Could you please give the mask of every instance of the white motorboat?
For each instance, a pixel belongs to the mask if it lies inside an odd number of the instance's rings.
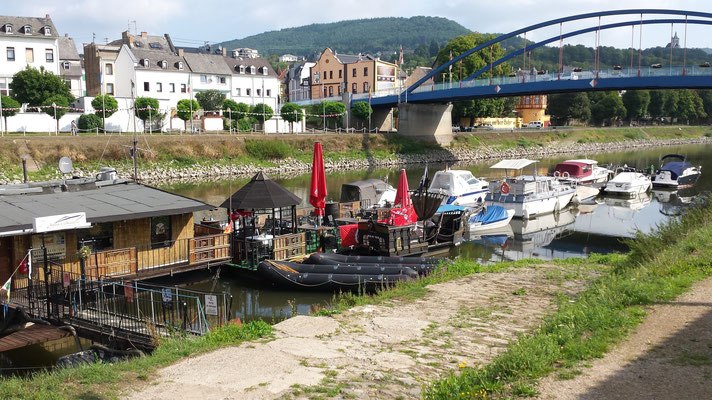
[[[488,182],[477,178],[469,171],[465,170],[457,170],[448,169],[441,171],[437,171],[433,177],[428,190],[430,192],[445,194],[447,197],[443,199],[443,204],[448,204],[474,207],[482,204],[488,190]]]
[[[678,154],[669,154],[661,157],[661,167],[657,170],[652,178],[652,185],[655,187],[665,187],[674,188],[695,185],[701,174],[701,166],[696,167],[686,161],[686,157]]]
[[[632,197],[640,193],[644,193],[648,191],[652,188],[651,180],[645,175],[639,172],[621,172],[607,183],[604,189],[605,193],[615,195],[620,195]]]
[[[467,220],[467,223],[470,234],[485,234],[482,232],[487,232],[496,230],[505,226],[508,226],[514,215],[514,209],[504,209],[506,208],[496,205],[492,205],[488,206],[484,206],[478,211],[470,215]]]
[[[570,203],[576,192],[576,188],[570,183],[561,181],[553,177],[537,175],[535,167],[532,175],[509,176],[509,170],[518,171],[528,166],[533,165],[539,161],[524,159],[513,159],[511,160],[503,160],[490,167],[494,169],[502,169],[506,172],[504,179],[490,183],[486,201],[515,211],[514,216],[526,219],[532,218],[543,214],[558,212]]]
[[[382,207],[393,204],[396,194],[396,189],[385,181],[378,179],[368,179],[364,180],[356,181],[350,183],[342,184],[340,198],[340,203],[353,202],[357,201],[361,202],[361,208]]]
[[[562,162],[556,165],[552,176],[573,182],[577,184],[605,183],[609,179],[613,172],[607,168],[598,166],[598,162],[590,159],[570,159]]]

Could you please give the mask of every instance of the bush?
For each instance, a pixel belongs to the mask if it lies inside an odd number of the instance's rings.
[[[258,159],[263,160],[286,159],[292,154],[292,147],[288,144],[282,141],[252,140],[245,140],[245,148],[248,154]]]
[[[85,131],[96,131],[97,128],[102,128],[102,121],[101,117],[100,117],[95,114],[84,114],[79,117],[77,125],[80,130]]]

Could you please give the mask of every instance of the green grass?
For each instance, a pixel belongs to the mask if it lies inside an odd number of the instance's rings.
[[[115,364],[106,364],[102,363],[39,373],[27,378],[7,378],[0,380],[0,399],[35,399],[40,400],[51,399],[106,399],[115,398],[132,383],[140,383],[146,381],[159,368],[167,366],[183,358],[207,352],[215,349],[269,336],[273,330],[269,324],[260,321],[241,325],[229,325],[215,329],[203,337],[187,338],[173,338],[162,341],[156,350],[149,356]]]
[[[712,217],[712,206],[688,212],[681,220],[672,222],[649,235],[640,235],[629,243],[633,249],[629,255],[592,256],[589,261],[610,265],[610,271],[598,279],[583,293],[574,299],[560,296],[557,312],[546,318],[536,332],[523,336],[489,364],[480,368],[463,368],[459,374],[451,373],[427,387],[424,393],[425,399],[466,399],[475,398],[506,398],[536,395],[536,380],[558,370],[564,378],[573,376],[582,362],[602,356],[617,342],[623,339],[645,316],[644,306],[668,301],[683,293],[691,284],[712,274],[712,247],[707,245],[712,239],[712,225],[704,223]],[[692,364],[704,364],[709,360],[693,355],[678,362]]]
[[[292,147],[286,142],[279,140],[245,140],[245,149],[248,154],[255,158],[263,160],[281,160],[290,157],[293,153]]]

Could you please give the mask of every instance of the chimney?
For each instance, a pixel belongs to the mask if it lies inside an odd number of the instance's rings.
[[[141,32],[141,38],[142,38],[146,39],[147,37],[147,32]]]
[[[179,57],[183,57],[184,55],[184,49],[182,48],[178,48],[178,50],[177,54]]]
[[[50,18],[50,14],[46,14],[45,18],[49,20]]]

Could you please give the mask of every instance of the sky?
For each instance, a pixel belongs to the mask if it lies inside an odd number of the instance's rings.
[[[2,0],[0,15],[35,17],[50,15],[59,33],[73,37],[78,47],[93,40],[99,43],[119,39],[122,31],[140,32],[145,31],[153,35],[169,34],[176,45],[190,47],[242,38],[263,32],[317,23],[326,23],[352,19],[386,17],[436,16],[450,19],[473,31],[488,33],[507,33],[534,24],[572,15],[607,10],[644,8],[649,9],[677,9],[712,13],[712,3],[708,0],[559,0],[500,0],[496,1],[434,0],[343,0],[322,2],[302,0],[274,0],[263,2],[244,2],[208,0],[156,0],[136,2],[121,0],[78,0],[68,1],[46,0]],[[677,32],[682,45],[685,41],[688,47],[712,47],[712,26],[688,25],[685,35],[685,24],[644,25],[642,39],[638,29],[622,28],[601,33],[599,43],[620,48],[665,46],[670,40],[671,32]],[[558,35],[560,29],[556,27],[527,33],[527,39],[539,40]],[[566,40],[563,44],[582,44],[593,47],[596,43],[595,32],[574,39]],[[583,24],[565,23],[562,31],[579,29],[599,24],[596,18]],[[633,20],[635,16],[623,18],[608,17],[601,20],[602,24]]]

